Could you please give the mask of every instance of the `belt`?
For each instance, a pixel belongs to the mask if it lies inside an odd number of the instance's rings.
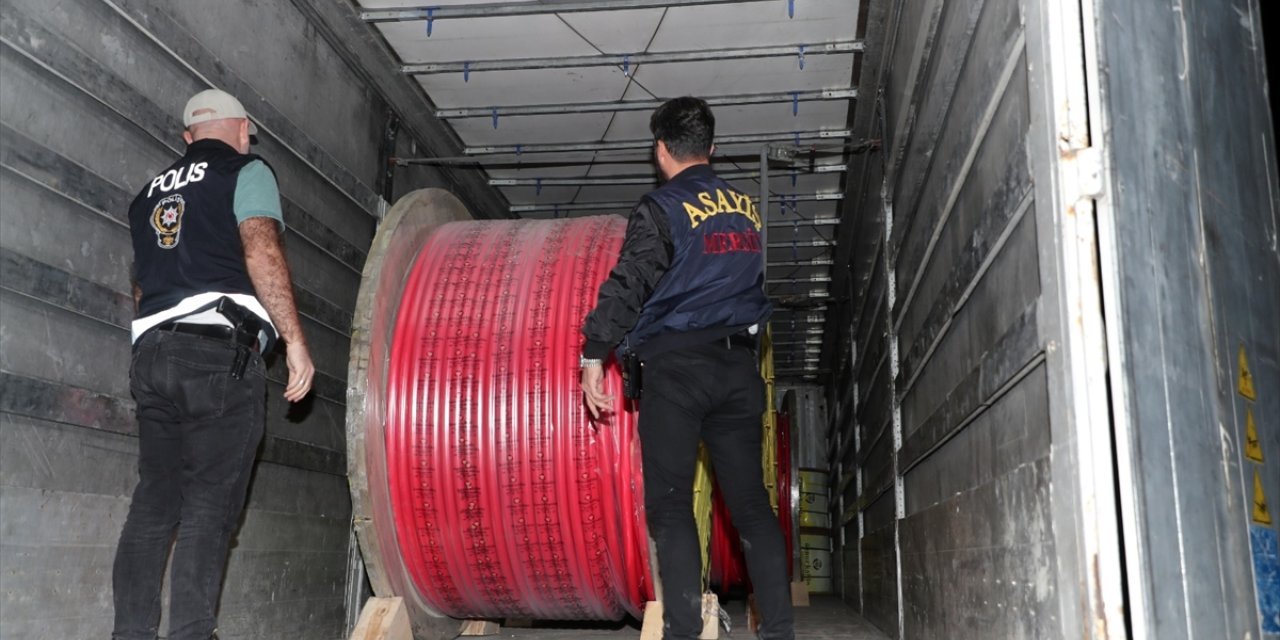
[[[747,348],[755,350],[758,346],[757,336],[744,332],[738,332],[725,337],[723,340],[727,348],[731,348],[735,346]]]
[[[218,340],[231,342],[256,349],[257,345],[257,337],[239,332],[228,326],[192,323],[186,323],[171,321],[155,326],[156,330],[188,334]]]

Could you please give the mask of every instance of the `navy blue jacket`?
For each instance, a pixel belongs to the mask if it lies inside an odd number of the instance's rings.
[[[706,164],[691,166],[645,197],[630,218],[620,261],[601,288],[596,308],[589,314],[583,330],[587,342],[583,352],[586,357],[603,357],[611,346],[636,351],[643,359],[665,351],[718,339],[765,321],[773,309],[762,289],[763,275],[760,217],[750,197],[731,187]]]

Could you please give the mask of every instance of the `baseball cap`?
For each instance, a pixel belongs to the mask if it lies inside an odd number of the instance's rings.
[[[242,104],[235,97],[224,91],[216,89],[207,89],[196,94],[189,99],[183,111],[183,123],[185,128],[195,124],[210,121],[229,118],[249,118]],[[256,135],[258,131],[256,126],[250,119],[249,124],[249,131],[250,135]]]

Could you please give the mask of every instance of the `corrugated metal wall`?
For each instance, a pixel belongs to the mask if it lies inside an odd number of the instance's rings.
[[[831,455],[842,534],[843,593],[877,625],[904,638],[1249,637],[1280,625],[1273,506],[1280,492],[1275,465],[1280,316],[1276,152],[1268,112],[1258,4],[1203,0],[1189,3],[1053,2],[1049,0],[885,1],[870,5],[861,96],[879,95],[875,109],[858,108],[854,134],[881,139],[880,151],[854,164],[837,265],[848,265],[833,289],[850,291],[851,303],[827,334],[844,337],[827,368],[839,372],[827,394],[833,408]],[[1244,352],[1253,392],[1244,392]]]
[[[344,412],[350,319],[380,200],[375,190],[387,105],[292,4],[281,2],[165,2],[158,0],[5,0],[0,27],[0,268],[0,609],[0,637],[85,639],[109,635],[111,617],[110,565],[136,474],[135,426],[128,386],[131,254],[126,215],[133,193],[153,172],[169,164],[181,151],[179,108],[191,94],[212,84],[236,93],[263,129],[256,151],[271,161],[281,181],[287,240],[303,323],[318,370],[313,398],[291,409],[280,396],[287,373],[281,357],[269,370],[268,427],[243,524],[235,539],[221,605],[221,637],[337,637],[342,634],[350,507],[345,475]],[[437,171],[422,170],[402,179],[396,191],[425,186],[449,186]]]
[[[852,303],[846,322],[855,345],[841,344],[838,353],[855,353],[854,366],[837,380],[831,394],[837,419],[832,455],[842,525],[844,593],[880,628],[907,638],[1052,638],[1058,609],[1050,493],[1050,423],[1045,348],[1039,226],[1051,218],[1035,202],[1029,153],[1032,103],[1022,11],[1018,0],[980,0],[958,3],[926,1],[874,3],[869,10],[862,96],[881,95],[876,110],[860,107],[854,127],[882,145],[852,172],[839,264],[847,264]]]

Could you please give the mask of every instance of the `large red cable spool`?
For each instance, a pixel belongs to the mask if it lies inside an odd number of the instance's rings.
[[[599,426],[589,422],[578,384],[581,323],[618,256],[626,220],[611,216],[553,220],[468,221],[462,205],[444,191],[423,189],[399,201],[376,236],[364,275],[355,324],[348,412],[349,460],[356,528],[375,593],[405,597],[419,635],[447,637],[458,628],[440,619],[513,617],[570,620],[614,620],[641,613],[644,601],[652,599],[635,414],[620,410]],[[606,390],[620,396],[621,382],[615,367],[606,372]]]

